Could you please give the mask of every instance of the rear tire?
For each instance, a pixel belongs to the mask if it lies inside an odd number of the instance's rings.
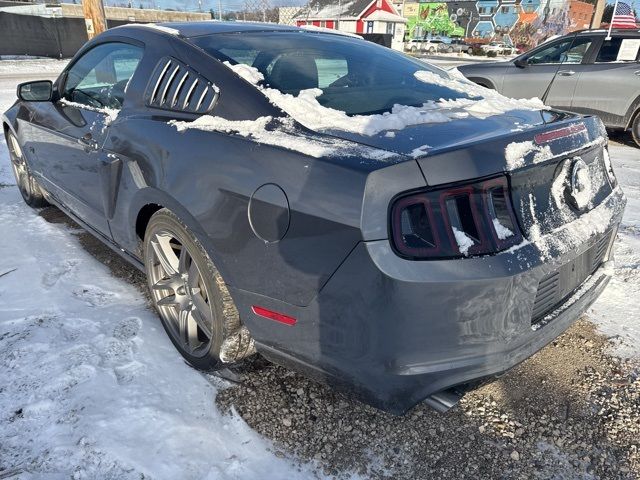
[[[237,309],[221,276],[204,249],[196,238],[174,213],[166,209],[161,209],[152,216],[147,227],[144,240],[144,260],[151,297],[165,329],[175,347],[190,364],[201,370],[212,370],[247,357],[255,352],[254,342],[246,328],[241,323]]]
[[[49,205],[40,186],[31,173],[25,157],[18,141],[13,133],[7,132],[5,137],[9,152],[10,159],[17,186],[26,204],[34,208],[42,208]]]
[[[632,121],[631,129],[632,137],[637,146],[640,147],[640,111],[638,111],[635,116],[633,123]]]

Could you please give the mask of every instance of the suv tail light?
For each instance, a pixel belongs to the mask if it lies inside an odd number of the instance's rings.
[[[522,236],[519,230],[510,200],[507,179],[504,175],[472,184],[442,188],[414,193],[398,198],[391,206],[391,235],[393,247],[400,256],[413,259],[431,259],[454,258],[464,256],[493,254],[522,242]]]

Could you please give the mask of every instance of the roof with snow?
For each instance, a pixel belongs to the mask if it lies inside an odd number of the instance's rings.
[[[384,10],[376,10],[371,14],[366,17],[367,20],[375,20],[391,22],[401,23],[405,23],[408,21],[404,17],[388,12]]]

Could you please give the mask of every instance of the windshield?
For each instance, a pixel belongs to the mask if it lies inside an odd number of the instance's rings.
[[[316,98],[322,106],[343,111],[350,115],[383,113],[391,110],[395,104],[414,106],[420,106],[430,101],[449,100],[470,97],[464,93],[445,86],[419,80],[414,74],[419,71],[428,71],[448,80],[450,76],[444,71],[387,48],[362,40],[336,35],[293,31],[289,32],[261,32],[222,34],[213,34],[191,38],[190,41],[217,59],[235,64],[243,64],[256,68],[264,75],[263,85],[287,94],[298,95],[302,90],[319,89],[323,92]]]

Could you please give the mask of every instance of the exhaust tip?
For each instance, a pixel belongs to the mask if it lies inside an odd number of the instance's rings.
[[[462,392],[458,389],[453,388],[438,392],[428,397],[424,400],[426,404],[435,410],[440,413],[445,413],[456,405],[466,392]]]

